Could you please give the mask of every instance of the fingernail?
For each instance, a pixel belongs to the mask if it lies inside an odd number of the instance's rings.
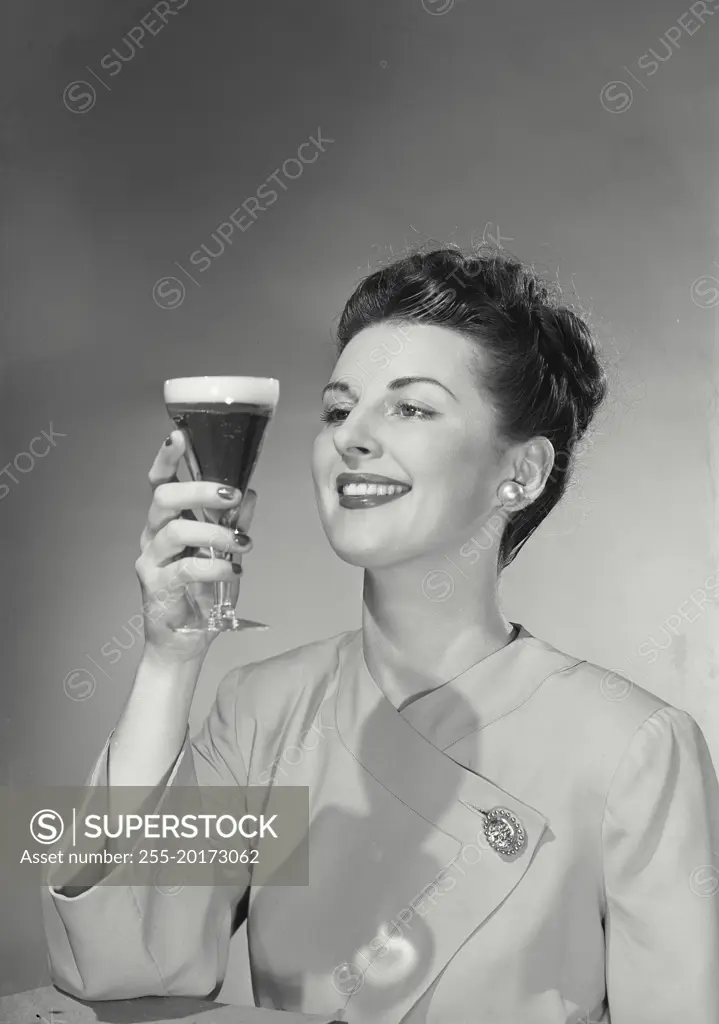
[[[171,435],[169,435],[166,439],[164,443],[165,446],[170,446],[173,442]]]
[[[242,566],[238,564],[234,563],[232,563],[232,569],[233,573],[237,575],[241,575],[243,571]]]
[[[235,489],[228,486],[222,486],[217,488],[217,495],[226,500],[230,500],[235,498],[238,492]]]
[[[233,532],[234,539],[237,544],[244,545],[248,544],[251,541],[248,535],[236,528]]]

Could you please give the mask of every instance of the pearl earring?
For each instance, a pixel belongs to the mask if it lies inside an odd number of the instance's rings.
[[[522,484],[514,480],[506,480],[498,488],[497,495],[502,506],[506,508],[515,508],[525,499],[525,490]]]

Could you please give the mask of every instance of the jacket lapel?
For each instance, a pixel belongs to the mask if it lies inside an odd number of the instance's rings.
[[[345,996],[349,1018],[354,1012],[377,1021],[399,1021],[434,982],[458,950],[511,893],[527,872],[548,822],[541,812],[456,762],[423,735],[386,700],[369,673],[363,658],[361,630],[344,649],[340,689],[337,700],[337,730],[347,749],[380,786],[396,799],[396,816],[407,821],[408,831],[418,815],[426,824],[417,848],[392,848],[391,858],[407,858],[390,902],[384,902],[387,919],[350,962],[337,966],[335,988]],[[504,669],[511,669],[509,680],[520,684],[517,692],[504,691],[505,702],[537,686],[546,675],[562,665],[552,648],[518,646],[502,667],[498,658],[492,671],[507,680]],[[431,697],[435,704],[428,718],[453,723],[441,741],[448,745],[480,727],[481,710],[461,688],[442,688],[447,715],[440,714],[437,691],[408,706],[416,715],[422,702]],[[520,849],[506,855],[498,842],[504,829],[486,834],[484,813],[498,807],[515,816],[524,833]]]

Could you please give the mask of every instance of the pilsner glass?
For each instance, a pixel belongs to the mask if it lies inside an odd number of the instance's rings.
[[[170,378],[164,382],[164,398],[167,410],[175,425],[184,434],[186,463],[192,480],[209,481],[237,488],[245,494],[258,459],[267,428],[274,414],[279,396],[279,383],[276,379],[253,377],[205,377]],[[267,628],[264,623],[238,618],[234,612],[239,593],[239,580],[215,583],[215,602],[206,622],[180,627],[177,632],[194,633]],[[228,510],[202,509],[205,521],[232,528],[236,525],[238,508]],[[211,556],[232,559],[232,554],[210,548]]]

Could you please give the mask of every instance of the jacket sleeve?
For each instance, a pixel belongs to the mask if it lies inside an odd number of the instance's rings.
[[[605,923],[607,958],[607,988],[612,1024],[676,1024],[677,1020],[707,1024],[719,1020],[719,786],[705,738],[693,717],[669,705],[653,713],[635,733],[614,776],[606,803],[602,833],[607,912]]]
[[[120,999],[152,995],[208,996],[224,980],[234,911],[247,887],[187,885],[178,892],[162,892],[151,885],[99,884],[71,898],[47,884],[40,890],[51,980],[59,988],[82,999]],[[211,785],[216,786],[247,785],[247,772],[239,749],[236,709],[242,670],[235,668],[222,678],[213,706],[194,741],[186,734],[183,747],[169,776],[167,786]],[[107,762],[111,733],[87,781],[88,786],[107,786]],[[162,795],[155,811],[162,811]]]

